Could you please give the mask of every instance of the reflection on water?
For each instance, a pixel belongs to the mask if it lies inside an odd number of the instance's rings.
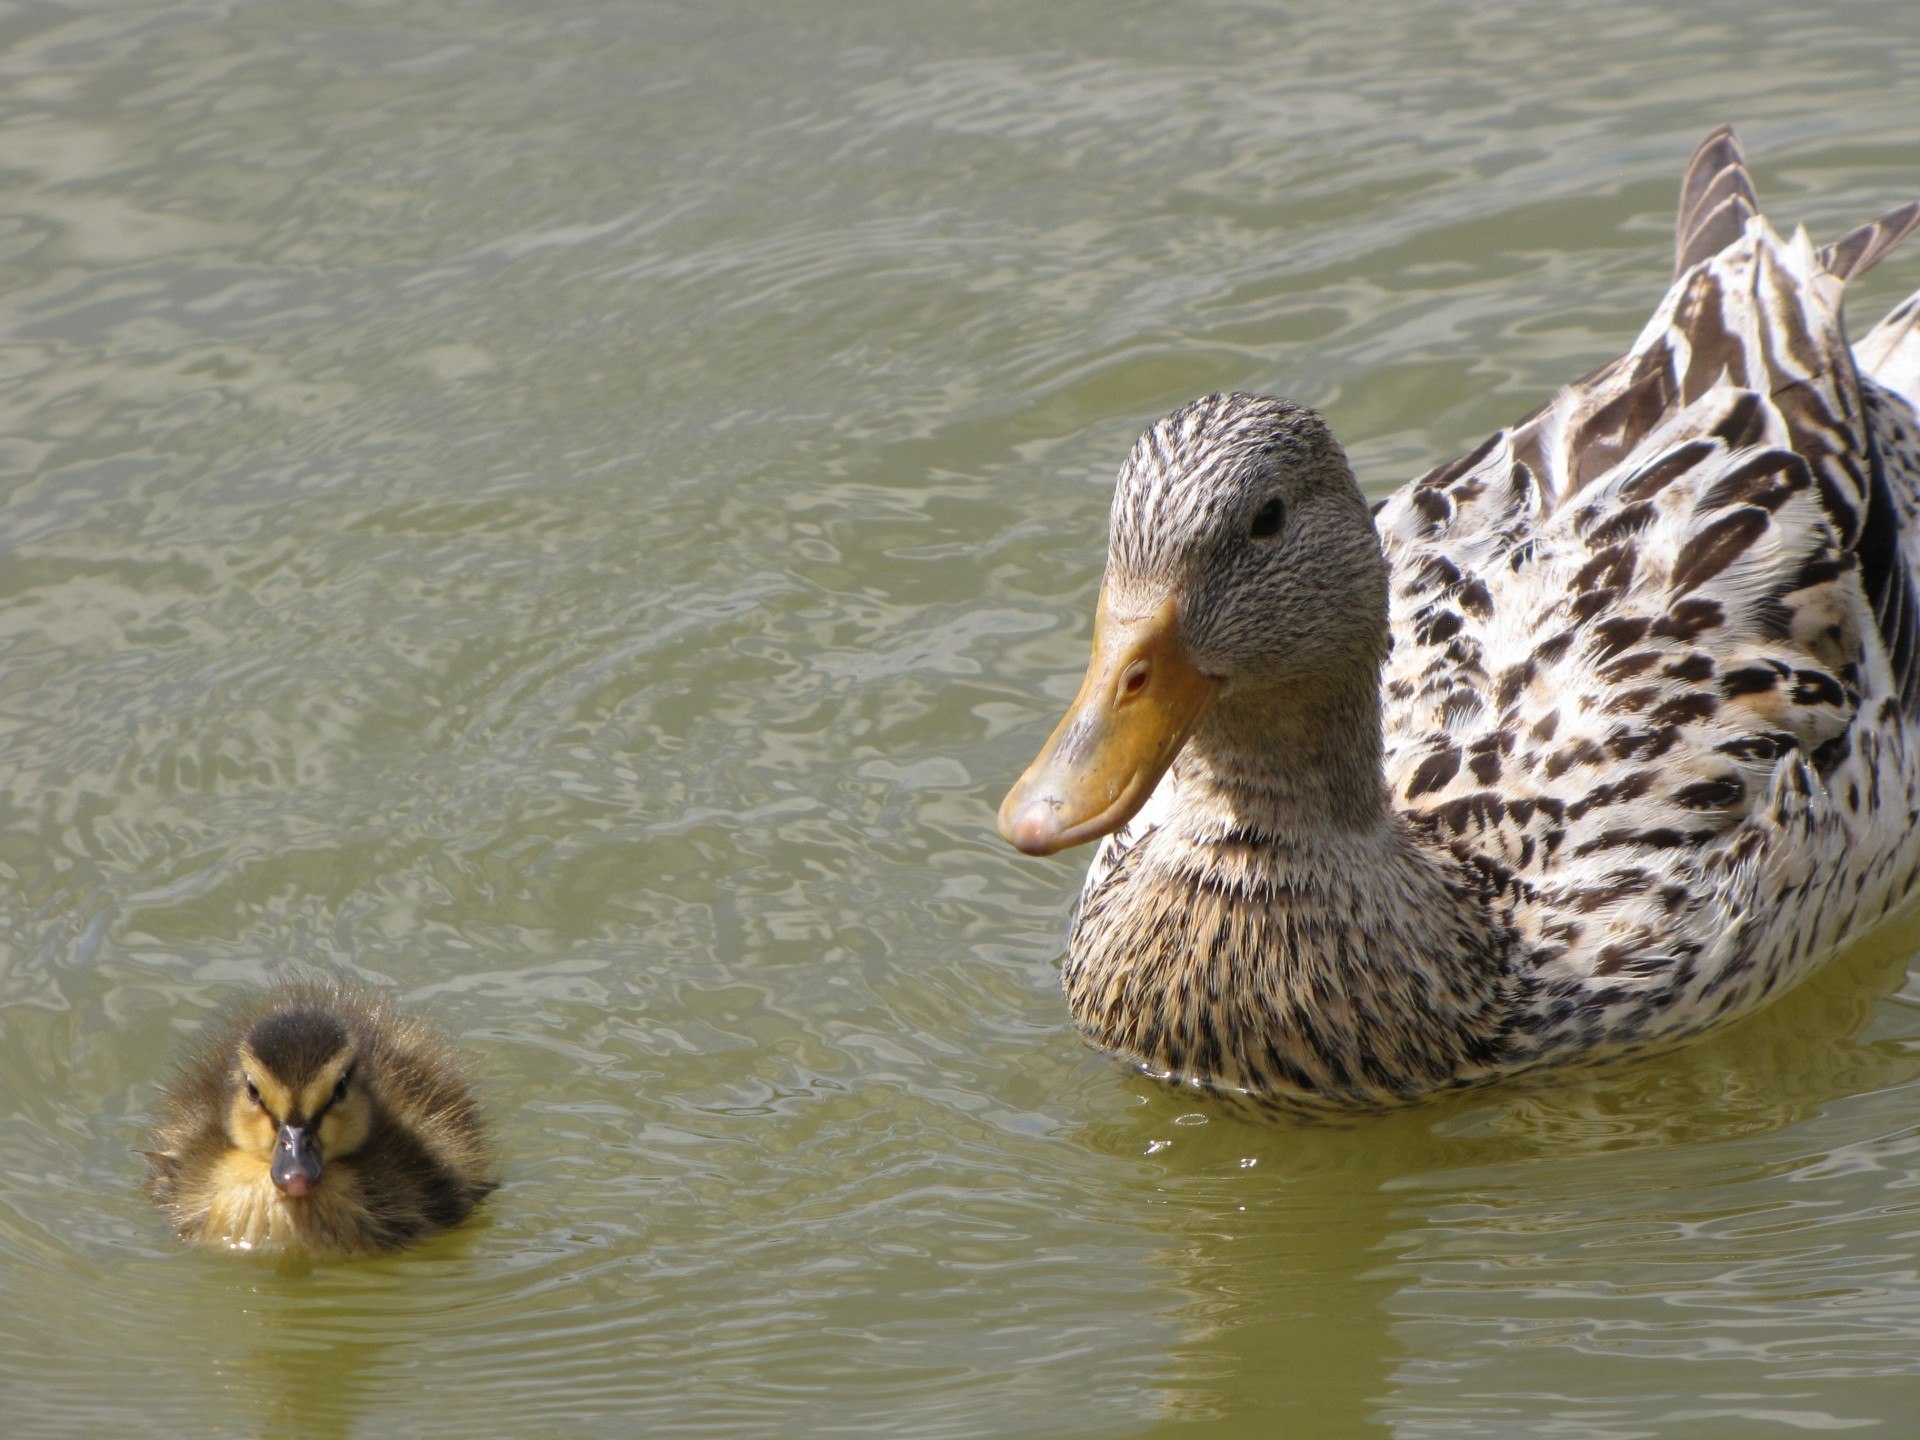
[[[1273,1129],[1200,1115],[1143,1079],[1134,1083],[1145,1115],[1094,1128],[1087,1138],[1117,1161],[1144,1148],[1154,1161],[1139,1200],[1160,1217],[1170,1244],[1153,1264],[1180,1303],[1171,1313],[1182,1323],[1160,1399],[1169,1420],[1206,1419],[1229,1434],[1400,1434],[1475,1422],[1499,1434],[1523,1394],[1535,1404],[1544,1430],[1628,1436],[1656,1416],[1662,1428],[1706,1418],[1683,1405],[1637,1413],[1584,1367],[1593,1355],[1728,1362],[1759,1383],[1789,1346],[1815,1352],[1844,1343],[1886,1386],[1881,1400],[1856,1400],[1846,1414],[1896,1413],[1910,1375],[1908,1322],[1876,1314],[1887,1257],[1830,1258],[1822,1231],[1862,1219],[1846,1207],[1862,1203],[1871,1223],[1910,1223],[1913,1204],[1833,1193],[1849,1176],[1877,1172],[1879,1187],[1920,1177],[1920,1144],[1909,1126],[1830,1150],[1796,1137],[1856,1096],[1894,1092],[1920,1078],[1912,1041],[1874,1035],[1873,1021],[1920,941],[1920,914],[1897,921],[1779,1005],[1718,1036],[1650,1062],[1609,1066],[1576,1079],[1544,1077],[1395,1116]],[[1813,1428],[1832,1416],[1800,1391],[1770,1404]],[[1779,1328],[1738,1348],[1728,1330]],[[1754,1421],[1751,1406],[1728,1410],[1728,1424]],[[1678,1377],[1662,1383],[1681,1394],[1698,1393]]]
[[[1203,1425],[1220,1434],[1695,1436],[1900,1421],[1914,1380],[1912,924],[1901,926],[1748,1025],[1658,1060],[1507,1088],[1360,1125],[1270,1128],[1196,1110],[1086,1051],[1069,1031],[1053,971],[1079,866],[1029,863],[998,846],[990,813],[1078,676],[1112,470],[1144,420],[1210,388],[1276,389],[1325,407],[1374,491],[1465,447],[1625,345],[1664,287],[1677,169],[1712,123],[1741,122],[1765,198],[1824,238],[1910,197],[1920,172],[1908,90],[1920,43],[1900,6],[1296,7],[990,6],[951,16],[833,0],[794,13],[669,4],[148,4],[0,14],[0,973],[0,1402],[19,1433],[1128,1435]],[[297,1273],[179,1250],[137,1190],[155,1081],[176,1043],[228,997],[293,963],[342,967],[429,1009],[475,1058],[499,1129],[508,1180],[475,1224],[408,1255]],[[1914,260],[1896,256],[1852,297],[1856,325],[1920,282]]]

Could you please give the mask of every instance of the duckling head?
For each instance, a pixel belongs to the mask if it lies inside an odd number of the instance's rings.
[[[1097,609],[1093,657],[1079,694],[1038,758],[1009,793],[1000,811],[1000,832],[1023,852],[1045,855],[1111,833],[1136,814],[1190,737],[1204,725],[1214,741],[1254,760],[1286,746],[1269,744],[1277,717],[1321,715],[1320,725],[1378,723],[1377,677],[1386,649],[1387,572],[1369,510],[1340,446],[1318,413],[1284,400],[1230,393],[1198,399],[1148,428],[1122,465],[1112,507],[1108,561]]]
[[[317,1006],[297,1005],[274,1010],[251,1025],[237,1044],[226,1123],[229,1140],[238,1149],[265,1159],[272,1182],[287,1197],[304,1197],[322,1183],[329,1163],[352,1154],[366,1142],[373,1124],[373,1103],[360,1068],[361,1057],[354,1035],[339,1017]]]

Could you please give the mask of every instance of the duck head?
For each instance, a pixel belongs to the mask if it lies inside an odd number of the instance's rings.
[[[338,1017],[316,1007],[298,1006],[274,1011],[250,1026],[236,1047],[227,1115],[227,1134],[235,1148],[265,1160],[272,1183],[287,1197],[302,1198],[323,1183],[329,1163],[354,1152],[365,1142],[373,1122],[373,1102],[358,1066],[359,1054],[353,1035]]]
[[[1370,706],[1377,737],[1379,668],[1386,649],[1386,569],[1368,507],[1339,444],[1316,412],[1283,400],[1229,393],[1196,400],[1147,429],[1122,466],[1112,506],[1108,562],[1096,612],[1093,657],[1078,695],[1040,754],[1006,797],[998,815],[1001,834],[1025,853],[1045,855],[1113,833],[1136,813],[1191,738],[1286,763],[1283,718],[1346,713],[1356,693]]]

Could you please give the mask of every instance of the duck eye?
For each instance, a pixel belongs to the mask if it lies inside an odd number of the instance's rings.
[[[1250,523],[1249,534],[1254,539],[1271,538],[1279,532],[1285,518],[1285,506],[1282,498],[1274,497],[1261,506],[1255,513]]]
[[[339,1079],[334,1089],[332,1098],[335,1103],[342,1100],[347,1093],[349,1085],[349,1077],[343,1074]]]
[[[249,1079],[245,1085],[246,1092],[250,1100],[257,1105],[263,1105],[259,1091],[255,1083]]]

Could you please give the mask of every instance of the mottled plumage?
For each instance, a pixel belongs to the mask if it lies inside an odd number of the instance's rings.
[[[284,985],[228,1012],[195,1044],[168,1090],[151,1163],[150,1191],[186,1240],[235,1248],[346,1254],[404,1247],[461,1221],[494,1186],[491,1152],[477,1105],[452,1049],[425,1024],[366,991],[339,981],[305,981]]]
[[[1121,471],[1102,609],[1147,635],[1146,612],[1175,617],[1129,654],[1148,693],[1172,654],[1216,687],[1140,813],[1093,795],[1057,739],[1008,801],[1002,829],[1036,853],[1108,833],[1088,879],[1064,977],[1073,1013],[1097,1040],[1161,1074],[1296,1104],[1366,1106],[1690,1034],[1750,1010],[1815,967],[1909,892],[1920,862],[1920,295],[1850,350],[1840,320],[1841,288],[1920,224],[1920,206],[1906,206],[1817,251],[1802,232],[1784,241],[1761,219],[1735,138],[1723,128],[1701,145],[1682,185],[1675,283],[1631,349],[1507,431],[1397,492],[1362,526],[1357,485],[1320,417],[1286,402],[1233,394],[1202,399],[1149,429]],[[1124,711],[1130,696],[1092,673],[1069,726],[1085,737]],[[1266,539],[1246,519],[1273,498],[1287,523]]]

